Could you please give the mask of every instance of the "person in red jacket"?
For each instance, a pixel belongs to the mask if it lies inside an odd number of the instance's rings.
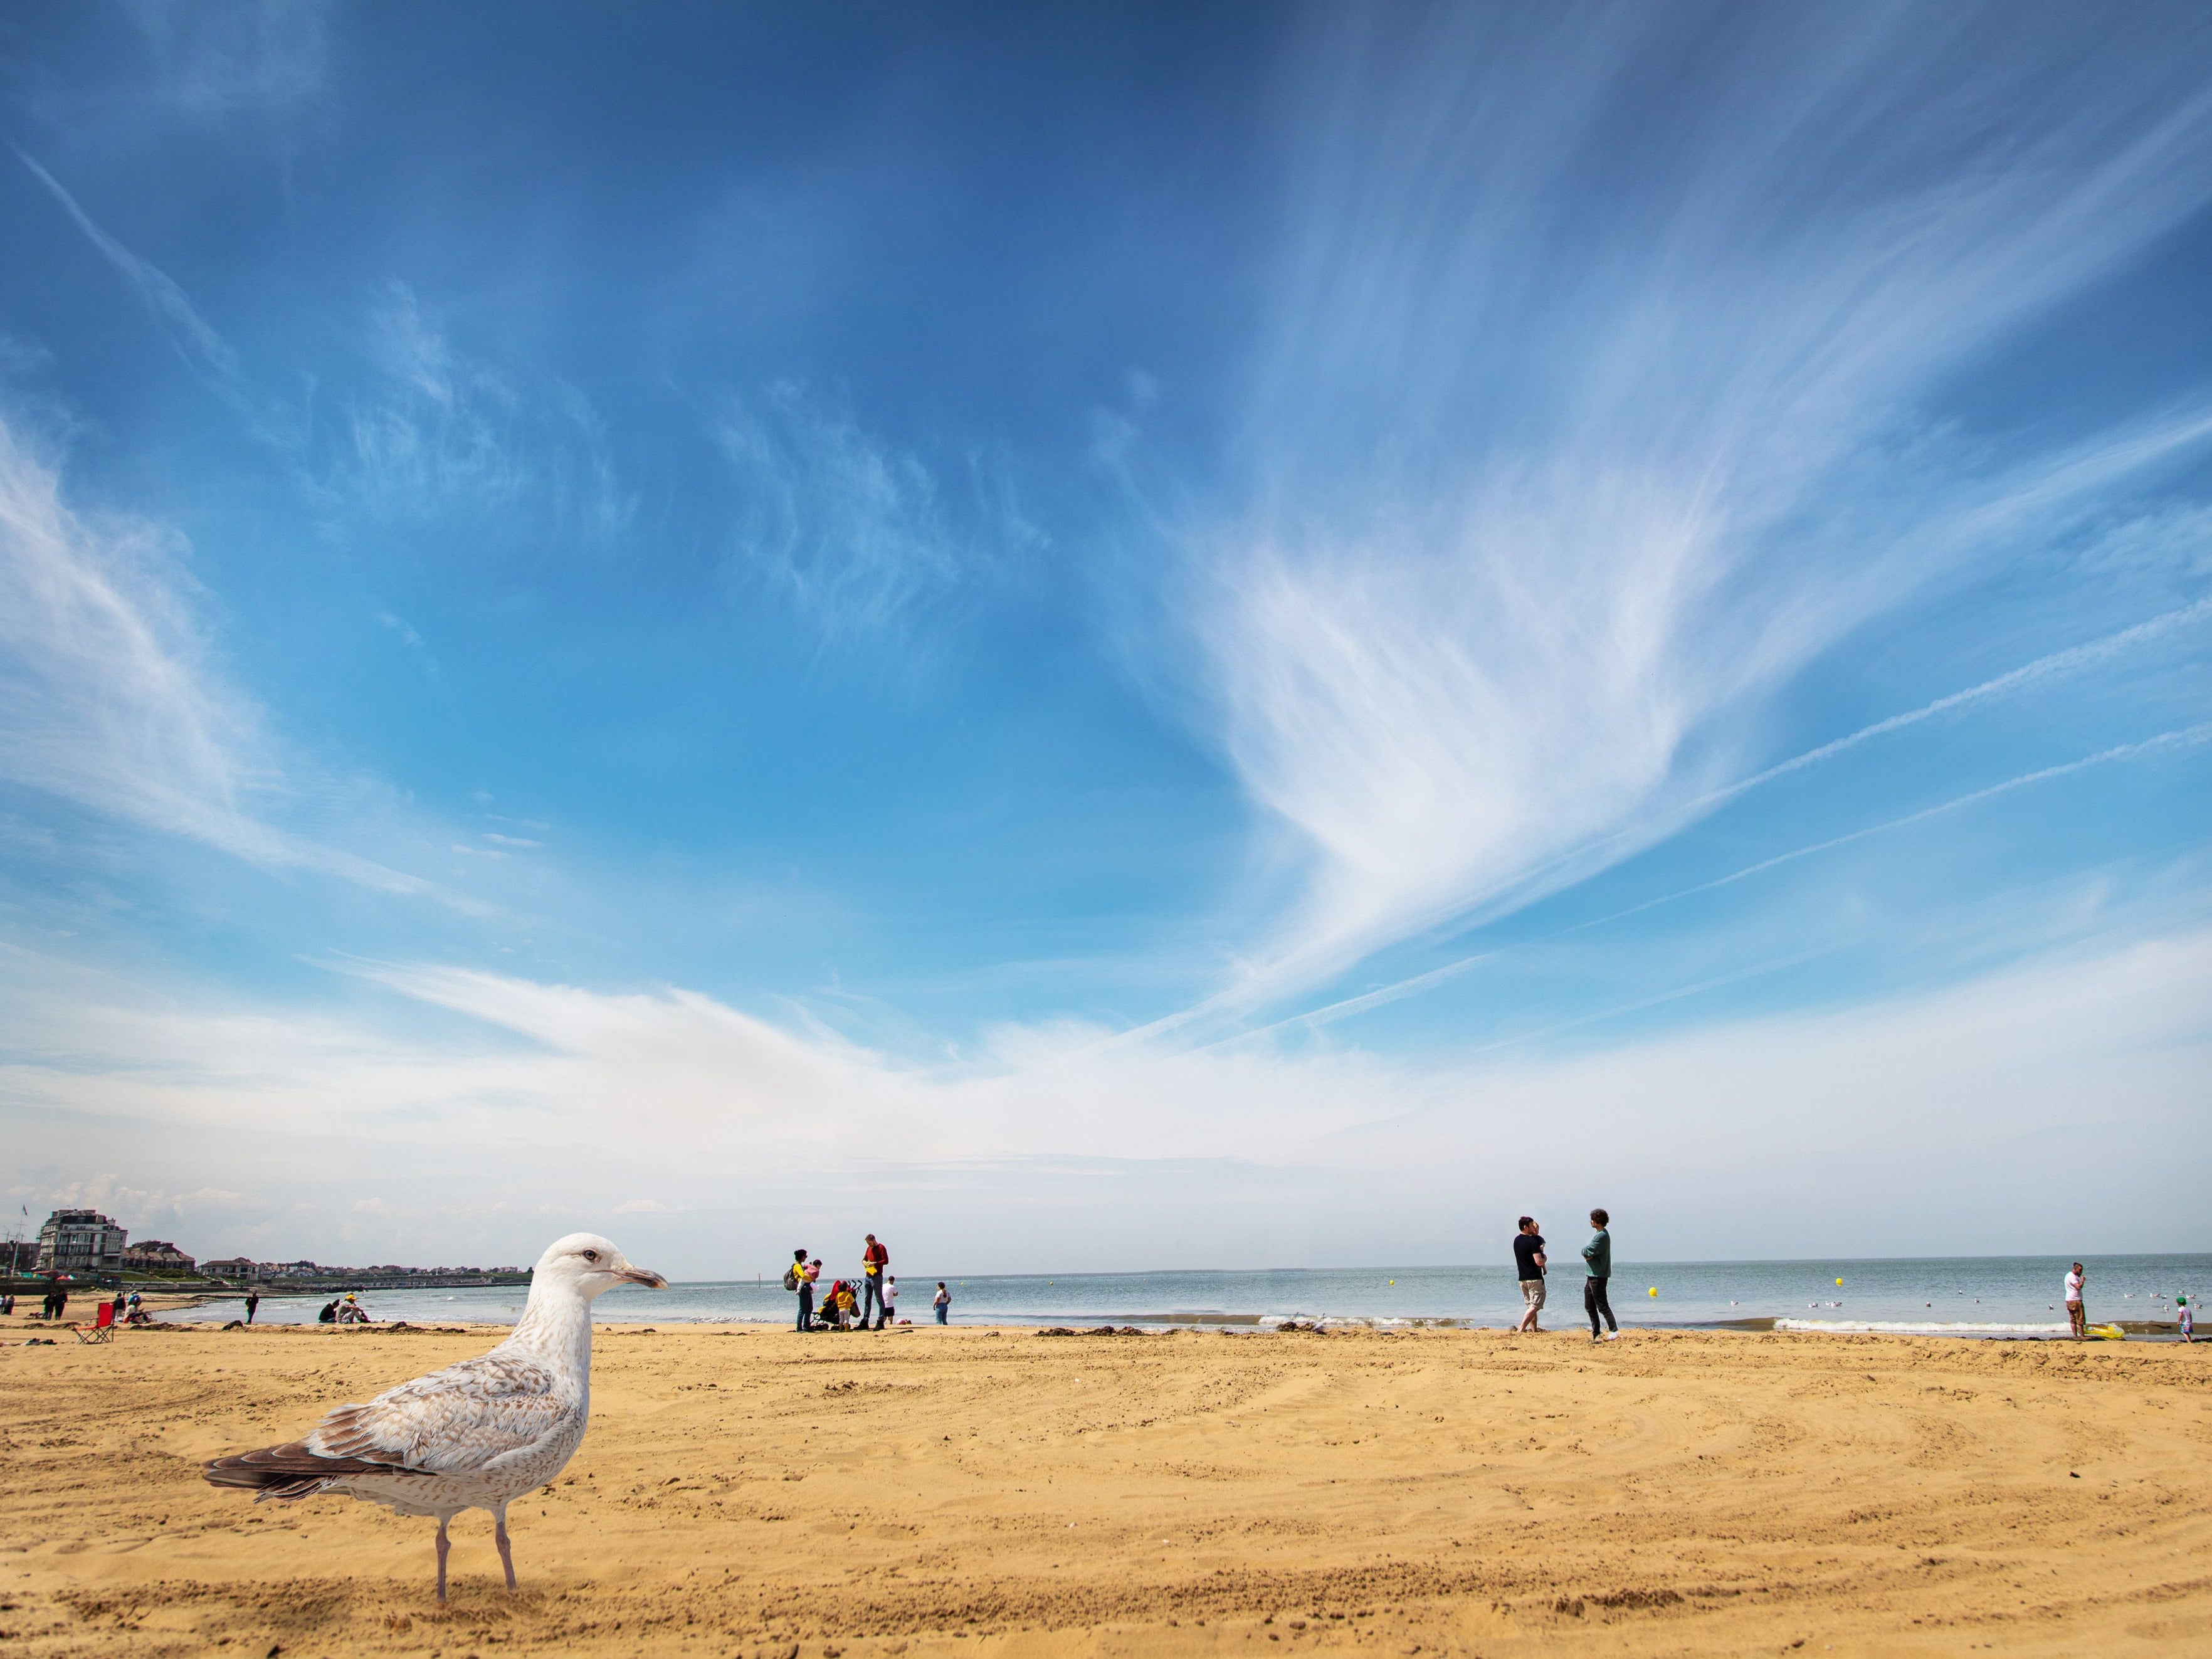
[[[884,1311],[882,1289],[890,1259],[887,1249],[871,1233],[866,1235],[863,1255],[863,1277],[860,1321],[863,1329],[868,1327],[871,1306],[878,1319]]]

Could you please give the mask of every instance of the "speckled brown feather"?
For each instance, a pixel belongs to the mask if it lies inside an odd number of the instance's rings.
[[[329,1480],[359,1474],[411,1474],[397,1459],[356,1455],[329,1456],[312,1451],[304,1442],[295,1442],[214,1460],[204,1465],[204,1477],[210,1484],[256,1491],[256,1500],[293,1501],[321,1492]]]

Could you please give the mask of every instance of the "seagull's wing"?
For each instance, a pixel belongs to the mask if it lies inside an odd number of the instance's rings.
[[[365,1404],[343,1406],[328,1413],[304,1443],[323,1457],[362,1460],[433,1474],[478,1471],[502,1455],[533,1447],[562,1425],[574,1411],[574,1403],[557,1395],[555,1374],[533,1358],[496,1351],[402,1384]]]
[[[345,1405],[330,1412],[304,1440],[216,1460],[204,1472],[210,1483],[257,1491],[258,1498],[295,1499],[324,1490],[327,1482],[359,1475],[431,1476],[479,1471],[505,1455],[528,1449],[560,1428],[574,1407],[556,1395],[556,1378],[544,1365],[521,1356],[496,1351],[396,1387],[364,1405]]]

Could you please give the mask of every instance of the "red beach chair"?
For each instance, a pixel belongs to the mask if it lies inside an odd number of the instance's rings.
[[[118,1303],[112,1301],[102,1301],[98,1306],[96,1322],[88,1329],[82,1325],[72,1325],[70,1328],[79,1342],[86,1345],[112,1343],[114,1333]]]

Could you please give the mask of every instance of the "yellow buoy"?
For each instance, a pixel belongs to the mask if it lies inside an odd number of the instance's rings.
[[[1843,1278],[1838,1277],[1834,1281],[1837,1285],[1840,1287],[1844,1283]]]
[[[1395,1286],[1395,1279],[1394,1279],[1388,1281],[1389,1285]]]
[[[1656,1297],[1658,1293],[1656,1287],[1651,1287],[1649,1291],[1650,1296]]]

